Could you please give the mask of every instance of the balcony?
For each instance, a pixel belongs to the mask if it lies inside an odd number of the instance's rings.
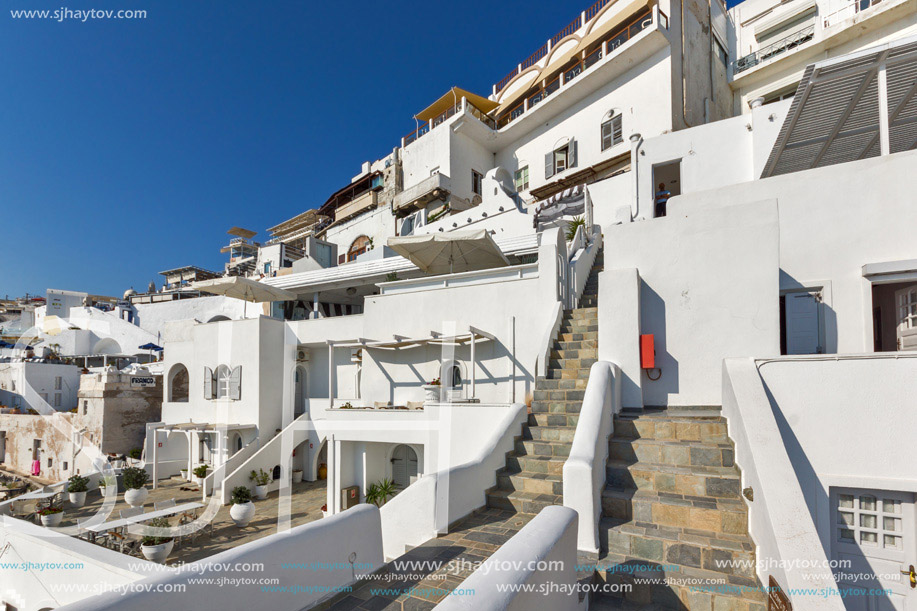
[[[449,177],[437,172],[419,183],[404,190],[394,197],[393,208],[396,214],[403,211],[405,212],[425,206],[430,202],[437,199],[444,199],[451,191],[451,181]]]
[[[734,73],[738,74],[772,58],[798,47],[814,39],[815,25],[813,24],[802,29],[778,41],[768,45],[754,52],[734,61]]]
[[[826,29],[871,8],[880,3],[881,0],[854,0],[842,8],[824,17],[823,22],[824,28]]]
[[[378,191],[366,191],[349,202],[339,205],[334,212],[334,222],[340,222],[357,215],[378,205]]]
[[[464,112],[474,117],[492,129],[496,128],[495,120],[468,99],[464,97],[457,99],[457,103],[451,104],[443,111],[419,124],[417,128],[402,138],[402,147],[405,147],[428,133],[433,129],[446,121],[456,115]]]

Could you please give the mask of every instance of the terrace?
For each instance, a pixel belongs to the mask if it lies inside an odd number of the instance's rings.
[[[495,129],[494,119],[487,114],[498,106],[495,102],[457,87],[453,87],[439,99],[414,117],[418,122],[416,129],[402,138],[402,147],[407,146],[457,114],[468,114],[492,129]]]

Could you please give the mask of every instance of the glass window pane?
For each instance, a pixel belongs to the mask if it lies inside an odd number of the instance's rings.
[[[860,544],[874,546],[877,544],[877,533],[864,531],[860,533]]]
[[[900,500],[890,499],[883,499],[883,510],[885,513],[898,514],[901,512],[901,504]]]
[[[839,529],[839,540],[844,541],[853,542],[855,543],[854,531],[846,529]]]
[[[877,517],[874,515],[864,514],[860,514],[860,526],[867,528],[877,528]]]
[[[900,537],[889,535],[884,535],[884,547],[888,549],[902,549],[902,538]]]
[[[854,499],[853,495],[840,494],[839,497],[839,507],[844,508],[853,508],[854,504]]]
[[[854,526],[854,518],[852,513],[844,512],[838,512],[838,524],[841,524],[849,526]]]
[[[860,510],[871,511],[876,511],[876,498],[872,496],[860,496]]]
[[[883,521],[883,526],[884,530],[892,532],[899,532],[901,529],[901,519],[895,518],[885,517]]]

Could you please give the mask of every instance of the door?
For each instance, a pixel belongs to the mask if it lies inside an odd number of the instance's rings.
[[[897,317],[897,347],[899,351],[910,351],[917,350],[917,285],[912,285],[904,289],[895,292],[895,298]]]
[[[306,380],[306,373],[303,367],[296,367],[295,372],[294,412],[294,419],[305,413],[305,404],[307,395]]]
[[[397,445],[393,452],[392,463],[392,478],[395,485],[401,488],[406,488],[416,478],[418,471],[417,460],[417,456],[414,450],[406,445]]]
[[[786,293],[785,298],[786,349],[787,355],[815,354],[825,352],[820,342],[821,315],[821,304],[820,293],[804,292]]]
[[[917,581],[911,581],[916,561],[914,493],[864,489],[834,488],[831,493],[831,506],[833,511],[832,544],[832,558],[836,563],[835,571],[839,588],[853,595],[845,598],[846,608],[858,611],[917,611]],[[890,593],[855,595],[858,589],[882,589]]]

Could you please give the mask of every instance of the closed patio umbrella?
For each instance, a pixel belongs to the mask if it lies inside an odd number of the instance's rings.
[[[209,293],[218,294],[255,303],[296,300],[296,295],[288,291],[270,286],[261,282],[238,276],[232,276],[206,280],[193,283],[192,288]]]
[[[387,244],[393,250],[411,261],[427,274],[443,274],[507,266],[508,261],[487,230],[479,229],[420,235],[402,236],[389,238]]]

